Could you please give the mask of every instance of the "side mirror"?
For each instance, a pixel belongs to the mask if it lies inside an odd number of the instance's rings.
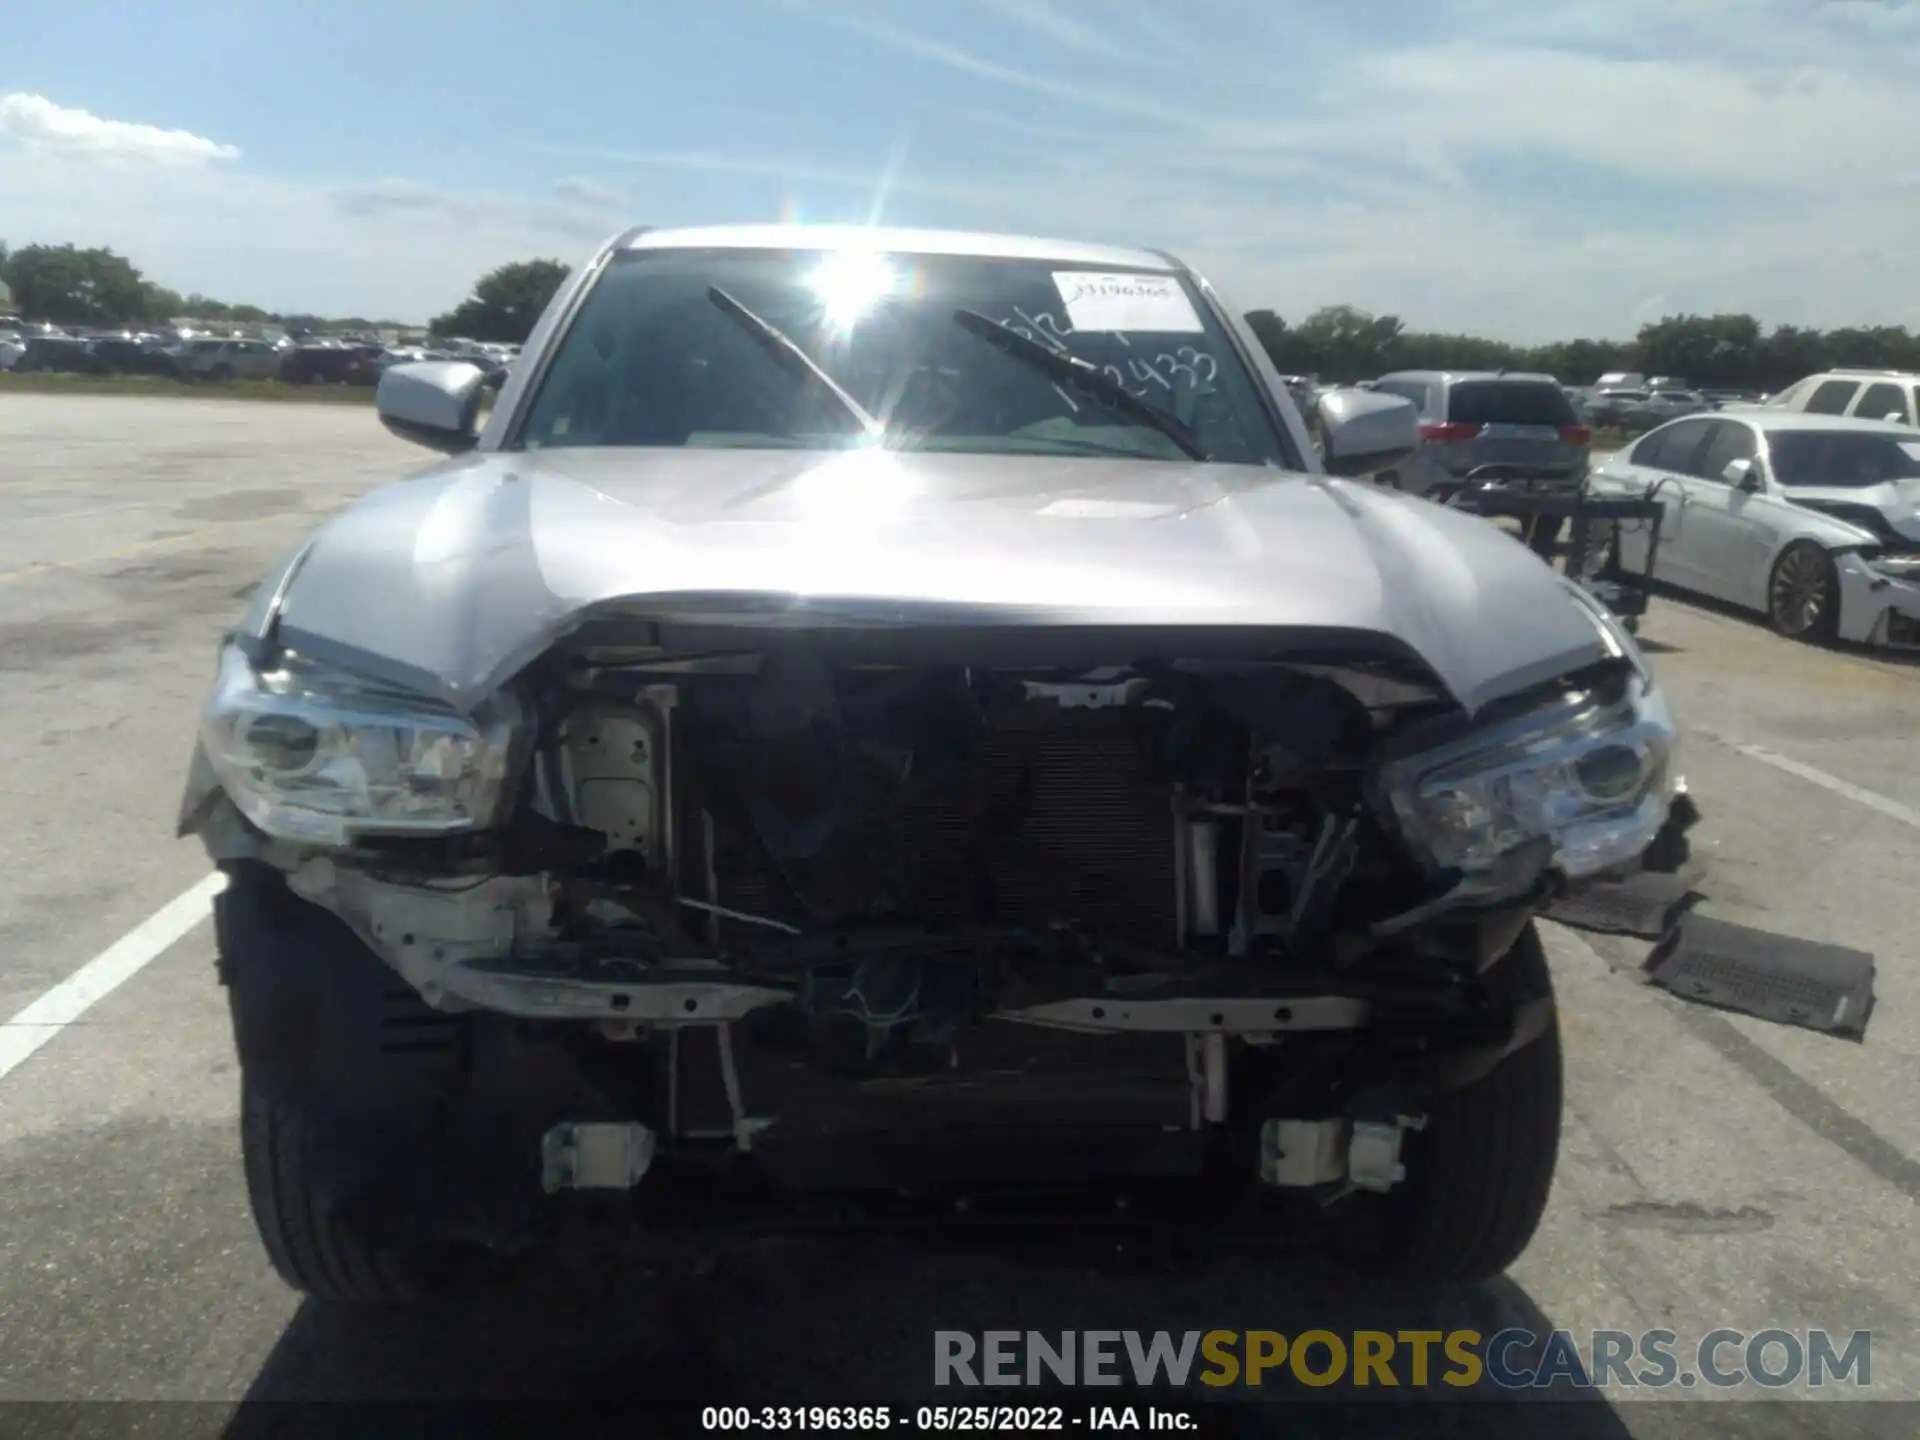
[[[1754,461],[1748,458],[1730,460],[1723,469],[1722,478],[1733,487],[1746,492],[1755,492],[1761,489],[1761,477],[1754,467]]]
[[[1410,399],[1374,391],[1347,388],[1330,390],[1319,396],[1318,411],[1323,436],[1322,457],[1326,473],[1347,478],[1370,477],[1393,467],[1413,454],[1419,443],[1418,412]]]
[[[479,367],[462,362],[419,362],[391,364],[380,376],[375,403],[381,422],[396,436],[444,453],[457,455],[473,448],[478,440],[478,417],[486,375]]]

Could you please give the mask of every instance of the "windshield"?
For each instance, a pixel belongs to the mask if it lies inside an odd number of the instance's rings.
[[[1920,477],[1920,434],[1908,439],[1893,435],[1832,431],[1775,432],[1768,440],[1772,467],[1777,481],[1787,487],[1868,488],[1890,480]]]
[[[720,249],[623,252],[589,294],[530,407],[519,441],[530,448],[569,446],[839,448],[868,442],[834,386],[879,420],[889,447],[937,451],[1183,460],[1195,451],[1222,463],[1295,465],[1228,333],[1184,279],[1165,273],[1107,271],[1032,259]],[[1104,381],[1076,380],[1061,367],[1033,363],[1032,346],[1003,347],[976,333],[969,311],[1061,356],[1094,366]],[[738,312],[741,306],[792,343],[833,385],[820,382]],[[1176,421],[1156,425],[1126,394]]]

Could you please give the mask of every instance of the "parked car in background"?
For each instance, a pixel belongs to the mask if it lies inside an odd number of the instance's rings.
[[[1444,501],[1460,490],[1469,476],[1526,489],[1572,494],[1587,474],[1591,433],[1564,389],[1552,376],[1509,372],[1403,371],[1379,377],[1373,390],[1411,400],[1419,411],[1421,445],[1409,462],[1396,468],[1386,481],[1405,491]]]
[[[274,342],[252,339],[196,339],[184,343],[170,351],[175,372],[180,378],[214,381],[239,379],[266,380],[277,378],[282,362],[282,352]]]
[[[87,374],[96,373],[97,366],[86,338],[62,333],[50,334],[29,334],[11,368],[17,373],[56,373]]]
[[[500,389],[510,375],[510,359],[502,353],[502,348],[491,345],[469,345],[450,349],[445,352],[448,359],[473,364],[486,374],[488,388]]]
[[[1756,409],[1684,418],[1655,429],[1604,463],[1592,478],[1591,492],[1602,497],[1649,494],[1663,505],[1656,548],[1652,524],[1622,525],[1611,536],[1608,564],[1628,573],[1644,573],[1652,549],[1654,579],[1764,613],[1781,634],[1802,639],[1839,639],[1904,647],[1920,647],[1920,429],[1878,421]]]
[[[451,350],[436,346],[398,345],[386,347],[379,363],[383,370],[397,364],[407,364],[451,361],[455,356]]]
[[[1645,428],[1649,414],[1650,392],[1643,389],[1612,387],[1599,387],[1591,393],[1586,412],[1587,417],[1593,425],[1619,429]]]
[[[1906,424],[1920,424],[1920,373],[1862,369],[1837,369],[1806,377],[1766,401],[1767,407],[1803,413],[1883,420]]]
[[[123,332],[117,335],[95,336],[89,340],[89,350],[96,364],[97,373],[110,374],[164,375],[172,373],[173,365],[159,336],[145,333]]]
[[[1595,396],[1587,412],[1593,424],[1622,430],[1630,434],[1638,434],[1675,418],[1713,408],[1710,402],[1698,392],[1672,391],[1656,391],[1649,389],[1602,389]]]
[[[1595,390],[1646,390],[1651,388],[1644,373],[1638,372],[1609,372],[1600,376],[1595,383]]]
[[[371,386],[376,384],[383,367],[381,362],[385,352],[381,345],[306,344],[297,346],[281,355],[278,378],[290,384],[338,384]]]
[[[1666,420],[1713,409],[1715,405],[1702,392],[1688,389],[1652,387],[1647,405],[1648,411],[1661,424]]]
[[[1737,405],[1750,405],[1760,403],[1766,398],[1764,392],[1750,389],[1709,387],[1699,392],[1716,408]]]

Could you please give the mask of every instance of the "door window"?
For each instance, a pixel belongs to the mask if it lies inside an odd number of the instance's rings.
[[[1629,462],[1635,466],[1660,468],[1662,450],[1669,438],[1670,426],[1655,430],[1641,439],[1628,453]]]
[[[1405,380],[1383,380],[1376,383],[1373,388],[1378,392],[1409,400],[1424,413],[1426,401],[1426,388],[1422,383]]]
[[[1902,423],[1910,423],[1912,416],[1908,413],[1906,396],[1900,385],[1888,382],[1879,382],[1867,386],[1854,406],[1852,413],[1855,417],[1880,421],[1891,415]]]
[[[1753,458],[1757,451],[1756,437],[1748,425],[1730,421],[1711,421],[1711,434],[1700,454],[1699,473],[1703,479],[1724,484],[1724,470],[1733,460]]]
[[[1713,423],[1703,419],[1688,419],[1679,421],[1655,431],[1642,440],[1633,453],[1633,463],[1680,474],[1698,474],[1696,463],[1701,445]]]
[[[1843,415],[1860,384],[1856,381],[1833,379],[1825,382],[1815,389],[1803,407],[1806,413]]]

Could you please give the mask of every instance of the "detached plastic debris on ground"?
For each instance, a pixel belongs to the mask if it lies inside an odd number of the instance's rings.
[[[1590,882],[1570,889],[1546,911],[1548,918],[1571,927],[1656,941],[1644,965],[1644,979],[1680,998],[1861,1041],[1874,1005],[1875,962],[1868,952],[1781,935],[1692,913],[1693,906],[1705,898],[1696,887],[1703,870],[1692,862],[1684,833],[1698,821],[1699,811],[1683,790],[1675,803],[1675,821],[1648,852],[1645,868],[1621,879]]]
[[[1656,945],[1646,967],[1649,980],[1675,994],[1761,1018],[1861,1040],[1874,1004],[1875,963],[1871,954],[1850,948],[1788,937],[1689,913]]]

